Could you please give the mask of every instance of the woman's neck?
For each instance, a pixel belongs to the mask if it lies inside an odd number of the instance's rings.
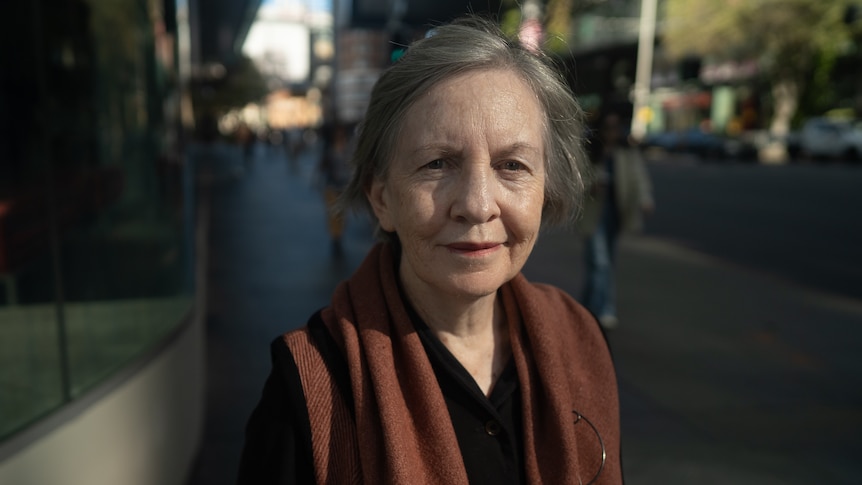
[[[500,297],[497,293],[469,301],[455,301],[451,298],[438,298],[428,295],[411,295],[408,289],[407,295],[418,314],[442,343],[472,376],[484,394],[488,396],[509,359],[511,352],[507,322]]]

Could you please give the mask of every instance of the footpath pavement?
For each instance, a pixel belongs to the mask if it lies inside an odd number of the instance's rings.
[[[622,411],[624,471],[628,484],[854,484],[862,479],[862,302],[824,294],[744,269],[656,238],[631,238],[620,243],[618,278],[620,327],[608,335],[618,370]],[[203,448],[189,485],[234,484],[245,422],[256,402],[269,368],[268,343],[280,333],[303,324],[310,314],[327,303],[334,286],[352,272],[373,242],[368,221],[356,218],[348,220],[343,257],[333,257],[326,230],[323,202],[313,169],[318,151],[311,150],[290,162],[280,150],[259,146],[254,162],[244,169],[238,148],[217,145],[204,151],[201,162],[211,175],[210,263],[207,326],[208,384],[206,427]],[[543,235],[524,271],[529,279],[557,285],[577,296],[582,268],[578,238],[573,231],[558,230]]]

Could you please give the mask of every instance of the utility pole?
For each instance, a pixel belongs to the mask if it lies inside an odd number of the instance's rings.
[[[633,112],[631,130],[631,136],[639,142],[645,136],[648,119],[649,108],[648,104],[652,72],[656,19],[657,0],[641,0],[641,8],[635,84],[633,90]]]

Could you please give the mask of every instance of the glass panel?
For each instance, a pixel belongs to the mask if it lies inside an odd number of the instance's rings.
[[[62,404],[64,399],[55,293],[56,285],[52,238],[55,215],[51,211],[53,195],[45,141],[45,130],[39,111],[40,90],[37,81],[36,35],[30,22],[34,11],[32,2],[3,2],[1,17],[21,20],[8,23],[0,33],[0,92],[0,440]]]
[[[186,238],[186,202],[181,193],[187,188],[188,171],[174,154],[175,147],[170,132],[173,65],[171,39],[165,32],[160,0],[136,2],[145,8],[134,8],[129,3],[110,0],[88,0],[87,4],[87,37],[79,43],[80,56],[93,58],[76,91],[76,101],[94,107],[86,117],[69,105],[69,121],[56,129],[74,143],[76,148],[57,155],[55,163],[69,172],[66,197],[81,213],[74,223],[64,227],[61,236],[61,263],[72,397],[81,393],[161,339],[182,320],[191,307],[190,253]]]
[[[162,10],[166,0],[119,2],[112,0],[42,0],[38,2],[3,2],[3,18],[21,19],[0,33],[0,64],[14,67],[0,71],[0,440],[86,391],[164,339],[187,315],[192,305],[192,171],[178,154],[176,139],[178,113],[173,36],[167,29]]]
[[[19,429],[62,404],[63,398],[57,335],[56,308],[54,304],[23,304],[0,307],[0,438]]]
[[[65,317],[68,332],[69,352],[73,396],[79,394],[98,382],[161,339],[181,321],[190,307],[190,299],[184,296],[154,298],[138,298],[123,300],[67,303]]]

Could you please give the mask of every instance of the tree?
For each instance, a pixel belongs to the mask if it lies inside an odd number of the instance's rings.
[[[259,103],[270,91],[267,80],[253,60],[243,55],[232,65],[228,67],[220,78],[208,81],[203,81],[193,94],[195,104],[199,112],[221,114],[235,108],[240,108],[249,103]]]
[[[774,140],[780,140],[763,149],[761,156],[766,161],[783,161],[787,159],[786,145],[783,141],[790,129],[790,123],[798,107],[800,95],[807,84],[824,79],[835,60],[851,44],[853,30],[858,23],[846,22],[846,13],[855,0],[729,0],[722,2],[711,0],[665,0],[665,26],[662,37],[665,49],[670,56],[680,58],[689,55],[696,55],[718,61],[758,59],[763,78],[771,87],[773,112],[769,130]]]

